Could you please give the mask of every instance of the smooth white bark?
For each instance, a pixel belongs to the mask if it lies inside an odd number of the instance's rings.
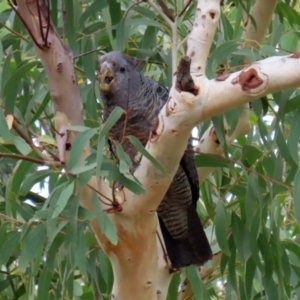
[[[262,43],[264,38],[266,34],[267,29],[271,21],[277,2],[277,0],[257,0],[251,9],[250,14],[255,21],[255,25],[248,15],[245,21],[245,25],[243,37],[245,40],[246,46],[250,48],[252,47],[259,48]]]

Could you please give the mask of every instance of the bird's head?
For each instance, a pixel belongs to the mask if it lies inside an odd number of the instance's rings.
[[[141,62],[118,51],[113,51],[106,54],[100,58],[98,72],[98,76],[100,91],[104,94],[115,94],[119,91],[125,92],[134,87],[140,82],[140,78],[141,74],[139,70],[141,65]]]

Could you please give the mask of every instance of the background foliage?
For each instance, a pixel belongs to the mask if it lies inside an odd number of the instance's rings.
[[[60,36],[73,50],[79,85],[84,104],[85,126],[72,148],[68,174],[55,167],[43,167],[32,160],[43,161],[42,156],[57,156],[54,137],[53,115],[45,71],[35,54],[29,35],[6,1],[2,0],[0,4],[0,87],[0,295],[0,299],[108,299],[112,287],[113,279],[110,263],[99,247],[88,225],[94,215],[79,207],[79,200],[73,193],[76,184],[83,185],[95,173],[120,182],[137,193],[143,192],[142,187],[127,173],[130,163],[120,148],[119,154],[120,166],[101,153],[105,145],[105,135],[118,116],[117,110],[108,125],[103,125],[101,119],[101,103],[95,76],[97,55],[112,50],[120,50],[146,61],[145,74],[171,87],[171,30],[164,20],[146,2],[107,0],[51,0],[51,18]],[[299,161],[300,95],[298,90],[288,90],[254,101],[250,119],[253,130],[245,137],[240,137],[231,145],[225,145],[225,158],[200,155],[196,158],[198,166],[213,166],[217,168],[210,178],[200,186],[201,196],[198,208],[214,252],[222,254],[220,262],[201,282],[192,268],[188,270],[188,276],[195,290],[195,299],[300,299],[300,174]],[[249,11],[252,1],[244,2],[236,1],[224,1],[219,29],[215,36],[207,66],[207,74],[210,79],[221,73],[241,69],[244,58],[248,57],[253,61],[276,55],[284,55],[298,50],[300,25],[299,6],[295,1],[279,1],[268,33],[260,50],[244,49],[241,39],[243,11]],[[178,21],[178,57],[184,54],[186,37],[191,29],[195,7],[193,2]],[[234,131],[241,109],[236,109],[213,119],[220,141],[224,141],[221,119],[225,118]],[[114,230],[106,215],[94,204],[100,224],[111,240],[116,241]],[[83,141],[92,138],[93,152],[86,165],[78,163]],[[167,0],[167,5],[173,16],[181,12],[184,5],[181,0]],[[177,299],[179,275],[175,275],[170,288],[169,299]],[[16,122],[10,131],[4,117],[12,113]],[[211,122],[207,121],[198,128],[200,137]]]

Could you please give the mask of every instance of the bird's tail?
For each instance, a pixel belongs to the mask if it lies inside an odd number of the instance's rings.
[[[159,221],[162,233],[165,243],[167,252],[173,269],[177,269],[191,265],[196,265],[201,266],[207,261],[212,258],[212,252],[210,246],[196,210],[195,205],[190,205],[187,212],[188,226],[188,231],[187,238],[180,240],[176,240],[171,236],[166,227],[161,217],[159,217]]]

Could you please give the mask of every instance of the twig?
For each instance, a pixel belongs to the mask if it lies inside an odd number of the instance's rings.
[[[24,160],[32,162],[37,164],[50,166],[51,167],[55,167],[57,168],[65,166],[60,162],[43,160],[31,157],[21,155],[12,153],[0,153],[0,158],[4,157],[9,158]]]
[[[39,27],[42,40],[43,42],[45,39],[43,29],[41,14],[41,11],[39,1],[36,1],[38,15],[39,21]]]
[[[96,49],[85,52],[73,57],[73,60],[77,59],[84,56],[91,54],[95,52],[97,52],[103,49],[106,49],[102,47],[99,48],[96,48]]]
[[[161,17],[167,22],[170,27],[172,27],[173,22],[172,21],[160,8],[160,7],[155,4],[153,0],[147,0],[147,3],[158,12]]]
[[[48,43],[47,43],[49,32],[51,19],[50,21],[50,5],[49,0],[46,1],[49,3],[45,4],[47,8],[47,21],[46,19],[47,27],[45,37],[45,44],[46,42],[45,46],[48,46]]]
[[[23,36],[11,28],[9,27],[4,23],[0,21],[0,25],[7,29],[9,31],[17,37],[27,42],[28,42],[30,41]]]
[[[21,221],[13,218],[4,214],[0,212],[0,217],[3,219],[5,219],[15,224],[19,224],[22,225],[25,223]]]
[[[192,0],[188,0],[185,6],[181,12],[179,13],[178,18],[180,18],[185,12],[190,4],[191,4]]]
[[[18,123],[26,128],[19,120],[15,119],[13,123],[13,129],[17,132],[19,136],[25,140],[25,141],[38,156],[42,159],[46,158],[45,157],[45,156],[40,149],[40,147],[36,146],[29,137],[25,134],[23,132],[19,127],[17,124]],[[47,149],[47,151],[52,158],[57,161],[59,161],[59,158],[55,155],[49,151]],[[46,150],[44,146],[41,146],[42,150]]]
[[[141,1],[137,1],[137,2],[132,4],[127,10],[124,15],[123,17],[125,20],[129,12],[133,7],[137,6],[141,3],[146,2],[143,0],[139,0]]]
[[[172,21],[174,22],[175,21],[173,16],[172,15],[170,11],[166,5],[163,1],[164,0],[157,0],[157,1],[165,15]]]
[[[13,124],[13,128],[21,138],[23,138],[26,142],[32,149],[36,148],[36,147],[33,143],[31,139],[25,134],[23,132],[18,126],[16,121],[14,121]]]
[[[91,185],[90,184],[86,184],[87,186],[99,195],[109,201],[109,203],[107,203],[104,201],[99,197],[99,200],[104,204],[110,206],[112,206],[113,201],[109,198],[100,192],[95,188]]]
[[[12,279],[12,275],[11,275],[9,267],[9,263],[7,263],[6,268],[8,270],[7,275],[8,273],[7,278],[10,284],[15,300],[16,299],[18,298],[17,292],[13,281]]]
[[[25,21],[23,17],[15,7],[14,4],[11,3],[11,0],[8,0],[8,4],[12,7],[13,10],[20,19],[28,32],[34,43],[40,50],[44,50],[42,46],[40,45],[36,39],[36,38],[26,22]]]

